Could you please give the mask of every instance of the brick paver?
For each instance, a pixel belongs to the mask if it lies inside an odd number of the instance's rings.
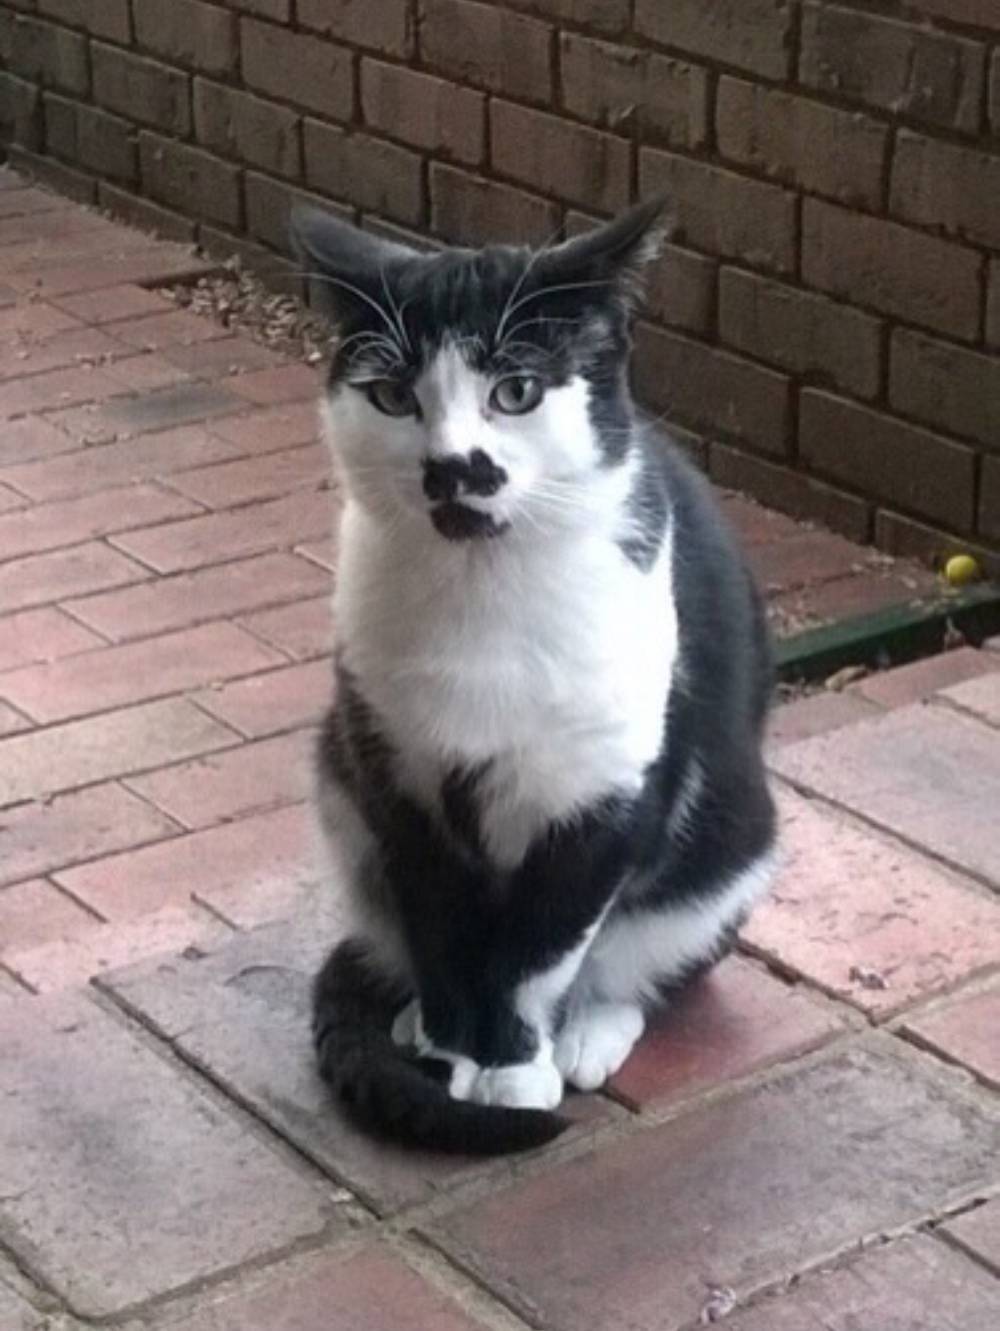
[[[278,1251],[337,1222],[321,1188],[238,1123],[191,1082],[179,1076],[140,1039],[82,997],[64,997],[0,1010],[0,1034],[5,1052],[0,1071],[4,1107],[0,1135],[5,1163],[4,1193],[0,1205],[0,1235],[19,1260],[57,1290],[80,1315],[103,1317],[252,1258]]]
[[[852,686],[852,691],[864,698],[885,708],[890,708],[925,700],[936,692],[996,671],[996,664],[985,654],[967,647],[952,651],[888,671],[877,673]]]
[[[4,629],[0,639],[0,672],[36,661],[46,661],[101,645],[102,639],[57,609],[46,608],[26,611],[7,616],[3,622]]]
[[[995,668],[991,673],[981,678],[971,679],[965,682],[943,690],[942,699],[973,714],[990,725],[996,727],[1000,727],[1000,670]]]
[[[327,661],[321,660],[292,666],[228,684],[218,689],[198,695],[199,704],[207,711],[249,738],[256,738],[293,728],[316,724],[332,698],[332,671]]]
[[[957,1201],[1000,1176],[1000,1120],[961,1098],[917,1060],[901,1059],[881,1045],[835,1053],[816,1065],[791,1071],[772,1083],[737,1095],[523,1181],[517,1188],[457,1210],[428,1226],[430,1234],[464,1265],[505,1293],[531,1324],[571,1331],[585,1325],[597,1331],[659,1331],[693,1324],[716,1287],[744,1296],[806,1265],[849,1249],[861,1236],[916,1220],[949,1195]]]
[[[903,1028],[922,1044],[967,1067],[990,1085],[1000,1090],[1000,987],[971,993],[932,1011],[914,1015],[908,1019]]]
[[[1000,1200],[994,1200],[947,1223],[943,1229],[951,1238],[988,1265],[996,1274],[1000,1274]]]
[[[46,880],[36,879],[13,884],[0,891],[0,960],[14,952],[66,937],[72,938],[98,925],[96,918]]]
[[[8,1331],[46,1331],[46,1318],[21,1299],[14,1291],[4,1284],[0,1284],[0,1324]]]

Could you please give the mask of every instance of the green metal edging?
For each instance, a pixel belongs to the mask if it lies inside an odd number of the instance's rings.
[[[1000,585],[981,584],[970,587],[945,591],[938,597],[908,602],[777,640],[774,648],[778,678],[784,683],[805,682],[823,678],[848,665],[875,667],[901,664],[944,650],[948,638],[957,631],[974,646],[1000,631]]]

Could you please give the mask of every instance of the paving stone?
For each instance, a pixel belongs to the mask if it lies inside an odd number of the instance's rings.
[[[375,1331],[376,1327],[399,1331],[474,1331],[482,1325],[386,1248],[373,1247],[348,1257],[329,1252],[270,1272],[268,1281],[202,1309],[173,1325],[172,1331],[298,1331]]]
[[[29,610],[0,618],[0,671],[6,671],[36,661],[52,660],[94,647],[102,645],[102,639],[58,609],[48,608]]]
[[[965,885],[943,867],[874,830],[855,824],[821,805],[783,791],[779,795],[784,864],[773,890],[757,907],[741,933],[746,942],[768,958],[881,1018],[1000,962],[1000,905]]]
[[[118,591],[66,602],[68,610],[115,642],[183,628],[199,622],[227,617],[263,605],[272,605],[329,589],[330,579],[309,561],[292,554],[276,552],[154,580]],[[286,650],[280,641],[273,644]]]
[[[964,1248],[973,1253],[1000,1275],[1000,1200],[995,1200],[945,1224],[942,1229]]]
[[[750,544],[747,552],[751,569],[759,584],[766,590],[782,590],[839,577],[854,571],[864,559],[865,552],[853,543],[831,533],[817,530],[804,530],[780,541]]]
[[[284,730],[317,724],[333,699],[333,675],[329,661],[318,660],[255,676],[197,695],[198,704],[248,737],[257,738]]]
[[[131,347],[149,351],[162,349],[169,346],[199,344],[208,340],[225,339],[229,336],[225,328],[211,319],[193,314],[183,310],[169,309],[164,313],[162,309],[155,313],[115,322],[107,330],[119,341]]]
[[[480,1165],[377,1145],[351,1128],[337,1112],[315,1070],[309,1035],[309,984],[316,969],[346,927],[341,899],[333,886],[321,888],[294,924],[271,925],[237,937],[213,955],[199,959],[180,957],[140,965],[109,977],[106,983],[133,1010],[163,1033],[238,1099],[245,1102],[314,1159],[344,1181],[381,1214],[427,1199]],[[606,1112],[606,1105],[592,1097],[573,1097],[566,1107],[586,1123]]]
[[[6,466],[52,456],[72,450],[77,446],[73,440],[48,420],[38,416],[28,416],[17,420],[6,422],[0,440],[0,466]]]
[[[260,811],[308,799],[312,789],[313,734],[302,730],[270,738],[128,780],[127,784],[153,804],[190,829],[202,828]]]
[[[864,698],[845,692],[828,691],[808,695],[775,707],[771,714],[768,729],[768,742],[771,747],[800,741],[879,714],[879,709]]]
[[[329,595],[258,612],[241,618],[241,624],[260,637],[298,660],[306,660],[331,653],[333,637],[332,611]]]
[[[991,1331],[1000,1316],[1000,1284],[973,1263],[929,1237],[904,1239],[887,1248],[878,1248],[834,1270],[807,1276],[791,1291],[763,1300],[756,1308],[725,1319],[725,1331]]]
[[[262,406],[282,405],[290,402],[319,399],[322,378],[314,368],[299,363],[275,366],[242,377],[232,385],[234,393]]]
[[[31,728],[31,722],[15,710],[4,703],[0,703],[0,738]]]
[[[42,504],[0,517],[0,559],[9,559],[86,541],[113,532],[193,515],[199,511],[197,505],[180,496],[150,485],[135,485],[125,489],[111,489],[58,503]]]
[[[887,671],[876,673],[850,687],[852,692],[885,708],[891,708],[926,700],[936,692],[992,672],[996,674],[995,690],[998,701],[998,715],[1000,715],[1000,673],[995,662],[986,654],[967,647],[966,646]]]
[[[244,453],[271,452],[312,442],[320,437],[320,417],[317,402],[310,402],[257,410],[245,415],[221,419],[213,423],[213,431],[218,437],[231,443]]]
[[[0,695],[38,722],[48,723],[189,690],[264,670],[282,663],[282,655],[233,623],[219,622],[133,643],[112,646],[63,661],[28,666],[0,676]]]
[[[279,497],[300,489],[317,489],[323,487],[330,475],[330,460],[326,450],[320,443],[238,460],[182,473],[171,478],[171,486],[182,494],[211,508],[227,508],[254,501]]]
[[[107,783],[23,804],[0,815],[0,884],[12,882],[95,857],[172,835],[179,829],[169,818],[115,783]]]
[[[1000,750],[994,730],[947,709],[917,705],[894,710],[886,716],[779,749],[771,756],[771,766],[787,778],[853,810],[962,867],[980,875],[1000,889],[1000,840],[996,833],[996,811],[1000,806]]]
[[[336,536],[322,540],[308,542],[296,545],[296,552],[300,554],[333,573],[336,569],[337,543]]]
[[[48,1318],[28,1305],[11,1289],[0,1283],[0,1325],[7,1331],[44,1331],[52,1325]]]
[[[0,955],[48,942],[61,937],[73,937],[98,926],[96,919],[46,880],[36,879],[4,887],[0,892]]]
[[[80,1316],[103,1317],[231,1267],[280,1250],[337,1222],[324,1191],[262,1142],[127,1029],[79,995],[5,1008],[0,1017],[5,1057],[0,1070],[3,1098],[4,1197],[0,1203],[0,1234],[15,1256],[57,1291]],[[191,1223],[200,1214],[211,1223]]]
[[[167,699],[15,736],[0,742],[0,806],[19,803],[126,774],[151,769],[233,744],[235,734],[183,699]]]
[[[788,987],[740,958],[728,958],[708,977],[681,994],[649,1030],[612,1083],[613,1091],[630,1107],[685,1098],[700,1091],[743,1076],[774,1063],[786,1061],[826,1042],[844,1029],[837,1017],[797,990]]]
[[[891,606],[907,605],[919,600],[920,596],[934,590],[908,574],[904,577],[885,572],[867,571],[844,576],[799,590],[782,592],[768,599],[768,610],[778,612],[792,623],[794,633],[822,624],[873,614]]]
[[[127,391],[121,381],[105,370],[90,366],[57,369],[20,379],[10,380],[0,385],[0,419],[109,398]]]
[[[149,576],[148,569],[99,542],[92,542],[64,550],[53,551],[12,560],[0,565],[0,614],[7,611],[24,609],[73,596],[136,582]]]
[[[694,1324],[714,1288],[729,1287],[740,1297],[855,1245],[862,1237],[892,1229],[974,1193],[1000,1174],[1000,1121],[994,1111],[961,1095],[957,1086],[886,1040],[869,1040],[776,1079],[569,1162],[427,1224],[431,1238],[515,1305],[528,1322],[558,1331],[620,1331],[671,1331]]]
[[[966,710],[973,713],[982,720],[993,726],[1000,727],[1000,670],[995,670],[988,675],[945,689],[941,697]],[[989,659],[994,662],[992,654]]]
[[[88,323],[104,324],[123,319],[169,312],[175,307],[163,297],[138,285],[119,285],[106,287],[101,290],[57,297],[54,303],[60,309]]]
[[[322,874],[314,851],[315,825],[311,807],[292,806],[259,814],[54,873],[59,884],[108,920],[131,919],[166,906],[183,906],[195,897],[228,917],[226,906],[255,898],[276,899],[276,911],[295,902],[303,890],[317,882]]]
[[[945,1006],[909,1017],[903,1028],[923,1044],[964,1065],[995,1088],[1000,1089],[1000,987],[961,997]]]

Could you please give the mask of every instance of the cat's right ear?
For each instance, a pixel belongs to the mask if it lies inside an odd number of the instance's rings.
[[[308,288],[310,305],[337,325],[348,322],[362,312],[362,308],[383,304],[388,275],[392,268],[418,257],[417,251],[366,232],[316,207],[300,206],[293,210],[290,222],[290,237],[293,250]]]

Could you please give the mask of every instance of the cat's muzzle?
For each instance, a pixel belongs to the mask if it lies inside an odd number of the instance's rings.
[[[490,514],[455,501],[446,501],[431,508],[431,519],[438,532],[447,539],[456,541],[494,538],[506,531],[510,523],[499,521]]]

